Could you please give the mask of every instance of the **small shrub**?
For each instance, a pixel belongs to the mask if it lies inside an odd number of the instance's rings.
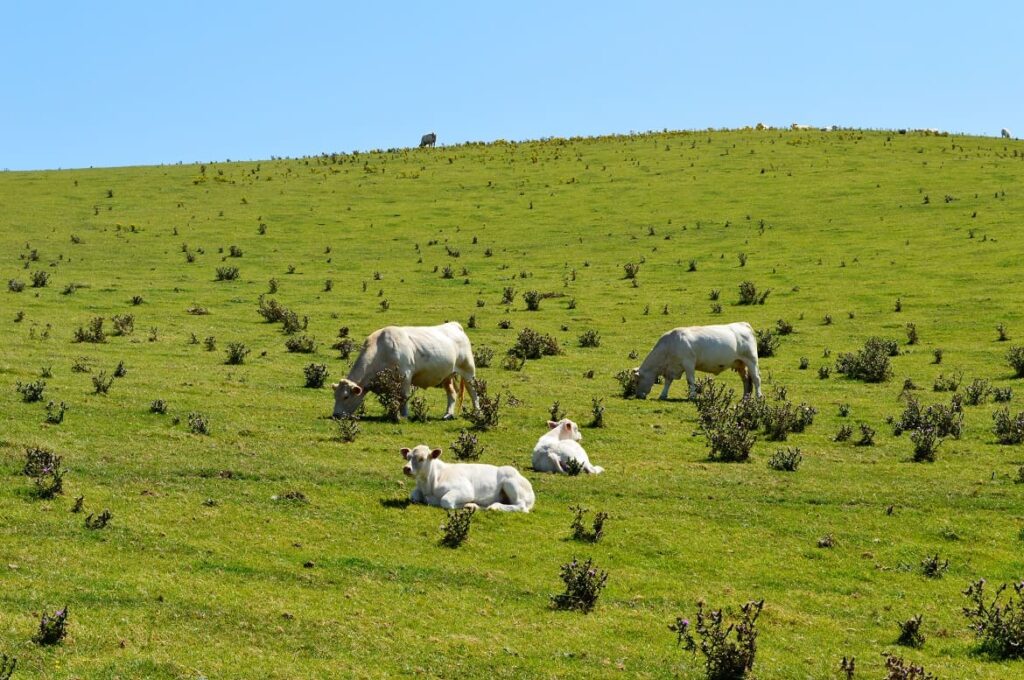
[[[929,578],[941,578],[948,568],[949,564],[948,560],[940,561],[938,553],[933,556],[929,556],[923,559],[921,563],[922,573]]]
[[[328,367],[324,364],[309,363],[304,369],[305,381],[305,387],[317,389],[322,387],[326,381],[329,374]]]
[[[924,426],[911,431],[910,438],[914,445],[913,460],[916,462],[934,462],[936,451],[938,446],[941,442],[941,438],[938,434],[936,428],[929,426]]]
[[[838,405],[838,417],[848,417],[850,412],[850,405],[846,403]]]
[[[292,335],[306,328],[306,322],[300,322],[298,315],[294,312],[287,309],[282,320],[282,331],[287,335]]]
[[[967,405],[979,405],[984,402],[987,397],[992,393],[992,389],[988,380],[977,378],[964,388],[964,397]]]
[[[801,357],[799,363],[799,370],[805,370],[809,368],[809,357]]]
[[[283,322],[288,312],[289,311],[273,298],[267,299],[261,294],[258,299],[258,313],[269,323]]]
[[[886,673],[885,680],[938,680],[935,676],[927,672],[923,666],[907,662],[903,658],[885,653],[885,669]]]
[[[47,423],[56,425],[62,423],[68,407],[66,403],[62,401],[58,405],[53,401],[49,401],[46,407],[46,421]]]
[[[243,342],[230,342],[227,347],[225,363],[229,365],[239,365],[244,363],[246,357],[251,351]]]
[[[954,392],[959,389],[963,379],[963,371],[955,371],[948,378],[944,374],[940,373],[933,384],[933,391],[940,392]]]
[[[454,279],[454,269],[449,265],[445,265],[444,269],[442,270],[442,274],[441,278],[446,279]]]
[[[243,252],[242,249],[232,244],[229,248],[229,257],[239,258],[243,256]]]
[[[106,337],[103,329],[104,319],[101,317],[95,317],[88,323],[88,328],[80,327],[75,331],[74,342],[79,342],[100,343],[105,342]]]
[[[781,341],[771,329],[757,329],[755,332],[756,337],[758,357],[761,358],[773,356],[778,348]]]
[[[216,267],[216,281],[229,281],[236,280],[239,275],[239,269],[236,267],[230,266]]]
[[[944,350],[941,348],[936,348],[932,350],[933,356],[933,363],[937,365],[941,364],[944,354]]]
[[[39,270],[32,273],[31,278],[31,286],[35,288],[47,287],[50,276],[48,272]]]
[[[426,400],[422,395],[418,394],[409,399],[408,403],[409,415],[409,419],[414,422],[427,422],[429,408]]]
[[[711,610],[706,613],[704,601],[698,602],[695,630],[700,640],[699,646],[691,631],[689,619],[677,617],[675,624],[668,627],[677,634],[677,644],[696,655],[698,648],[704,657],[706,679],[711,680],[741,680],[748,677],[754,666],[757,648],[757,620],[763,608],[764,600],[748,602],[741,607],[741,617],[739,622],[726,624],[722,610]]]
[[[561,408],[559,400],[555,400],[549,410],[550,416],[550,420],[555,421],[559,421],[565,417],[565,412]]]
[[[623,398],[627,399],[635,397],[637,389],[639,377],[635,371],[631,369],[625,369],[615,374],[615,379],[619,382]]]
[[[844,442],[849,440],[853,434],[853,430],[851,426],[844,424],[840,428],[836,434],[833,438],[834,441],[839,442]]]
[[[337,418],[338,436],[341,441],[348,443],[354,442],[360,430],[358,422],[359,418],[357,414],[352,414],[348,416]]]
[[[204,347],[206,351],[216,351],[216,338],[213,336],[208,336],[203,340]]]
[[[90,372],[91,369],[88,363],[88,359],[85,357],[77,357],[73,362],[71,368],[73,372],[80,373],[85,373]]]
[[[1014,378],[1024,378],[1024,346],[1012,346],[1007,353],[1007,360],[1009,364],[1014,370]]]
[[[186,308],[186,313],[197,316],[209,315],[210,311],[206,308],[196,304],[193,304]]]
[[[865,423],[861,423],[859,426],[861,433],[861,437],[855,444],[858,446],[874,446],[874,437],[876,433],[874,429],[869,426]]]
[[[750,281],[743,281],[739,286],[739,292],[740,296],[738,304],[743,305],[763,305],[770,293],[772,289],[767,289],[759,293],[754,283]]]
[[[485,368],[490,367],[494,354],[494,350],[487,346],[480,346],[473,349],[474,361],[475,366],[479,368]]]
[[[507,319],[503,319],[498,322],[498,328],[507,330],[511,328],[512,324],[511,320]]]
[[[544,356],[553,356],[561,354],[561,350],[556,339],[549,335],[540,333],[529,328],[523,328],[518,335],[516,343],[508,350],[508,354],[526,359],[538,359]]]
[[[498,424],[500,416],[501,394],[497,394],[493,397],[487,394],[487,381],[480,379],[473,379],[473,386],[478,396],[479,407],[466,412],[466,416],[472,424],[473,429],[484,431],[491,429]]]
[[[511,304],[513,301],[515,296],[516,290],[514,287],[504,287],[503,292],[502,300],[502,304]]]
[[[778,319],[776,323],[776,332],[780,335],[788,335],[793,333],[794,329],[792,324],[782,319]]]
[[[899,622],[900,634],[896,641],[897,644],[914,648],[919,648],[923,646],[925,641],[925,637],[921,631],[922,615],[919,614],[903,622]]]
[[[729,462],[743,462],[749,459],[750,452],[757,439],[745,425],[737,419],[735,410],[726,413],[724,418],[712,424],[701,422],[701,427],[706,437],[706,443],[710,449],[709,458],[716,461]]]
[[[583,523],[583,518],[588,511],[587,508],[580,506],[570,506],[569,510],[574,513],[574,517],[571,527],[573,540],[595,543],[599,541],[603,536],[603,526],[609,515],[605,512],[597,512],[594,517],[592,530],[588,530]]]
[[[592,401],[592,419],[589,426],[595,428],[601,428],[605,426],[604,418],[605,408],[603,404],[603,399],[594,398]]]
[[[600,346],[601,339],[598,331],[591,329],[583,332],[579,337],[579,343],[581,347],[588,348],[595,348]]]
[[[918,333],[916,327],[915,323],[907,323],[905,329],[906,327],[907,343],[909,345],[914,345],[918,343],[919,339]]]
[[[828,379],[830,375],[830,368],[827,366],[820,366],[818,372],[818,377],[823,380]]]
[[[91,513],[86,517],[84,523],[86,528],[93,530],[98,530],[106,527],[112,518],[112,514],[108,509],[104,509],[98,516]]]
[[[14,293],[18,293],[22,292],[25,288],[26,284],[22,281],[11,279],[8,282],[8,290]]]
[[[372,381],[372,389],[376,394],[378,400],[385,412],[385,419],[395,423],[399,422],[403,406],[405,402],[404,383],[396,368],[388,368],[377,372]]]
[[[150,412],[157,414],[167,414],[167,405],[164,399],[157,399],[152,401],[150,407]]]
[[[763,425],[766,438],[770,441],[786,441],[789,433],[795,430],[796,416],[792,403],[787,400],[773,406],[766,406],[763,412],[761,421]]]
[[[68,607],[66,606],[61,609],[56,611],[53,615],[43,614],[40,621],[39,629],[33,640],[36,644],[46,646],[58,644],[63,640],[67,632]]]
[[[106,371],[101,370],[98,374],[93,375],[91,379],[94,387],[94,394],[107,394],[114,381],[114,376],[107,376]]]
[[[476,460],[484,453],[485,449],[479,442],[478,437],[463,429],[454,442],[451,443],[450,448],[457,460]]]
[[[892,375],[892,370],[889,359],[892,354],[892,350],[895,343],[875,337],[871,337],[865,343],[864,348],[855,353],[843,353],[839,355],[836,364],[836,369],[838,373],[844,374],[848,377],[870,383],[879,383],[888,380]]]
[[[571,562],[561,565],[560,576],[565,586],[565,592],[551,597],[553,606],[558,609],[569,610],[576,610],[588,613],[594,608],[602,590],[606,585],[608,573],[593,567],[591,558],[581,564],[574,558]]]
[[[779,471],[796,472],[802,460],[802,456],[799,448],[788,448],[784,450],[777,450],[768,461],[768,466],[772,469]]]
[[[523,298],[526,305],[527,310],[532,311],[538,311],[540,307],[540,304],[543,299],[543,295],[539,292],[535,290],[530,290],[523,294]]]
[[[19,380],[16,384],[16,390],[21,396],[23,402],[28,403],[33,403],[42,400],[46,385],[46,382],[42,380],[37,380],[29,383],[21,383]]]
[[[993,400],[998,403],[1007,402],[1012,401],[1012,388],[1006,387],[1008,388],[994,388],[992,392]]]
[[[719,300],[720,296],[720,289],[711,289],[709,293],[709,300],[714,301]]]
[[[123,361],[119,361],[117,365],[114,370],[113,375],[114,378],[122,378],[126,376],[128,372],[127,368]]]
[[[454,549],[459,547],[468,537],[471,523],[471,519],[475,512],[475,508],[470,507],[453,510],[446,510],[447,518],[445,522],[441,525],[443,536],[440,542],[443,546]]]
[[[113,331],[113,335],[118,336],[130,335],[134,330],[134,314],[123,314],[121,315],[115,315],[112,317]]]
[[[1007,406],[991,414],[994,421],[993,431],[996,436],[999,443],[1006,445],[1015,445],[1024,442],[1024,412],[1021,412],[1012,417]]]
[[[630,280],[636,279],[637,276],[640,269],[640,265],[632,262],[629,262],[623,265],[624,273],[624,278]]]
[[[0,654],[0,680],[10,680],[17,666],[17,659],[13,657],[9,657],[5,654]]]
[[[190,432],[194,434],[206,435],[210,435],[209,420],[207,416],[198,412],[190,412],[187,417]]]
[[[997,325],[996,329],[998,333],[997,341],[1004,342],[1010,340],[1005,324],[1001,323]]]
[[[985,601],[984,585],[987,581],[980,579],[969,586],[962,594],[969,599],[969,606],[962,609],[963,613],[970,623],[970,627],[981,641],[981,650],[998,659],[1015,659],[1024,658],[1024,581],[1012,584],[1012,592],[1005,604],[999,602],[1002,593],[1007,590],[1008,585],[1004,583],[998,587],[990,604]]]
[[[334,344],[331,348],[338,350],[340,354],[339,359],[347,361],[355,347],[355,343],[351,338],[343,337]]]
[[[836,539],[832,533],[828,533],[817,540],[817,547],[825,549],[833,548],[836,544]]]
[[[577,476],[583,472],[584,468],[583,464],[575,459],[569,459],[565,461],[564,466],[565,473],[570,477]]]
[[[25,463],[22,470],[23,474],[31,478],[35,486],[35,495],[40,498],[48,499],[63,492],[63,478],[66,472],[63,466],[63,458],[48,448],[31,446],[25,449]]]
[[[285,345],[288,352],[293,353],[313,353],[316,349],[316,344],[313,339],[305,335],[295,337],[291,337],[286,340]]]

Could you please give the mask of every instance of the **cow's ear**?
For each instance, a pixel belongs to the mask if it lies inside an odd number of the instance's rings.
[[[401,454],[404,459],[408,460],[411,449],[407,448],[403,448],[399,450]]]
[[[572,421],[568,421],[564,423],[563,428],[567,431],[572,431]]]
[[[558,422],[548,420],[547,423],[549,429],[553,429],[557,427],[558,426]]]
[[[363,388],[358,385],[353,385],[351,389],[352,394],[358,396],[363,394]]]
[[[440,456],[442,452],[442,448],[435,448],[437,449],[433,449],[430,453],[430,457],[433,459],[437,459]]]

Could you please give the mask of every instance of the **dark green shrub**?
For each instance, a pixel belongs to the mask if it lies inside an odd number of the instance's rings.
[[[980,579],[969,586],[963,593],[969,599],[969,605],[962,610],[976,636],[981,642],[981,650],[997,659],[1017,659],[1024,658],[1024,581],[1012,584],[1012,590],[1006,603],[1000,603],[1001,594],[1009,588],[1006,582],[998,587],[990,603],[985,601],[984,585],[987,581]]]
[[[243,342],[232,342],[228,344],[226,352],[226,359],[225,363],[229,365],[239,365],[244,363],[246,357],[251,351]]]
[[[22,384],[19,380],[16,384],[16,390],[21,396],[23,402],[30,403],[41,401],[46,387],[46,382],[42,380],[38,380]]]
[[[777,450],[768,461],[768,466],[772,469],[779,471],[795,472],[802,461],[802,456],[799,448],[788,448],[784,450]]]
[[[309,363],[304,369],[305,381],[305,387],[310,388],[321,388],[324,384],[329,374],[328,367],[324,364]]]
[[[316,344],[313,339],[305,335],[288,338],[285,343],[287,351],[291,353],[313,353],[316,349]]]
[[[836,364],[836,371],[850,378],[857,379],[870,383],[877,383],[887,381],[892,375],[892,370],[889,359],[894,342],[875,337],[871,337],[866,341],[863,349],[855,353],[843,353],[839,355]]]
[[[552,605],[557,609],[576,610],[588,613],[594,608],[601,592],[606,585],[608,573],[593,567],[592,558],[581,564],[575,557],[571,562],[561,565],[560,575],[565,587],[565,592],[551,597]]]
[[[583,518],[588,511],[587,508],[580,506],[570,506],[569,510],[574,513],[574,518],[571,524],[572,536],[573,540],[595,543],[599,541],[603,536],[603,527],[605,522],[609,516],[607,512],[596,512],[593,522],[592,530],[588,530],[583,523]]]
[[[446,510],[447,518],[445,522],[441,525],[441,529],[444,534],[440,542],[443,546],[451,548],[458,548],[468,537],[471,523],[471,519],[475,512],[475,508],[471,507],[453,510]]]
[[[677,645],[695,654],[698,650],[704,655],[706,679],[711,680],[741,680],[748,677],[754,666],[757,648],[757,620],[763,608],[764,600],[748,602],[741,607],[742,616],[738,622],[726,624],[722,610],[705,611],[704,601],[698,602],[695,630],[700,640],[699,644],[692,634],[689,620],[677,616],[675,624],[668,627],[677,633]]]

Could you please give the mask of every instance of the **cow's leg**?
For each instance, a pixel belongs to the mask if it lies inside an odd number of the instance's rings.
[[[471,504],[471,498],[468,498],[463,491],[459,489],[455,489],[448,492],[441,497],[439,502],[439,506],[445,509],[457,509],[465,507]],[[472,507],[477,507],[474,503]]]
[[[737,360],[734,365],[734,370],[738,373],[742,380],[744,389],[743,397],[748,398],[752,390],[752,381],[749,372],[746,367],[746,366],[741,360]]]
[[[426,503],[426,500],[422,492],[418,486],[413,491],[410,496],[410,502],[420,504]]]
[[[454,412],[455,408],[457,391],[455,385],[455,380],[453,376],[451,376],[441,383],[446,393],[447,399],[447,406],[446,411],[442,419],[445,420],[449,420],[453,419],[455,415]]]
[[[756,397],[762,397],[761,384],[761,380],[756,360],[744,360],[751,385],[751,390]]]
[[[477,392],[474,386],[475,374],[475,365],[470,356],[467,361],[465,361],[457,367],[457,373],[461,379],[465,382],[465,389],[469,392],[474,411],[479,408],[479,404]]]
[[[553,452],[548,454],[548,459],[550,460],[553,467],[553,472],[560,473],[564,473],[565,471],[561,463],[561,460],[559,455]]]
[[[402,402],[400,410],[401,417],[408,418],[408,402],[412,393],[412,376],[408,373],[402,376]]]
[[[660,400],[668,400],[669,389],[673,381],[672,377],[666,375],[664,378],[665,383],[663,388],[659,397]]]
[[[692,400],[696,395],[696,388],[695,367],[689,366],[685,366],[686,377],[689,390],[688,395],[688,399]]]

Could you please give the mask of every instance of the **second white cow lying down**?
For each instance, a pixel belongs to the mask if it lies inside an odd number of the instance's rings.
[[[588,455],[580,444],[582,436],[576,423],[568,419],[564,419],[557,422],[548,421],[549,431],[539,438],[533,451],[532,462],[534,470],[542,472],[562,473],[567,471],[566,466],[569,460],[574,460],[581,466],[583,471],[590,474],[599,474],[604,471],[602,467],[592,465],[589,460]]]
[[[431,449],[425,445],[419,445],[413,449],[402,448],[401,453],[406,462],[402,472],[416,480],[416,486],[410,497],[410,501],[448,509],[454,509],[467,507],[516,512],[529,512],[536,500],[531,483],[513,467],[482,464],[449,464],[439,460],[441,448]]]

